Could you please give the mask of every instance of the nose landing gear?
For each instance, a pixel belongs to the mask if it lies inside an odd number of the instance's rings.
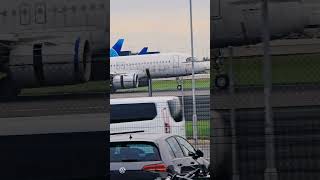
[[[214,80],[214,86],[219,89],[226,89],[229,87],[230,81],[229,77],[225,71],[224,64],[224,58],[221,52],[222,51],[219,51],[217,56],[211,61],[212,63],[213,70],[215,79]]]

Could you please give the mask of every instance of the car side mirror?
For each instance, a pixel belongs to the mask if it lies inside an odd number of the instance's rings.
[[[204,155],[204,154],[201,150],[197,149],[199,150],[196,150],[196,155],[199,157],[203,157]]]
[[[188,156],[193,157],[196,155],[196,154],[190,151],[188,152]]]

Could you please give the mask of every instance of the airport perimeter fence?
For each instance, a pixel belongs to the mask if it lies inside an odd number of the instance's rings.
[[[159,97],[172,96],[179,97],[179,104],[173,105],[175,106],[179,105],[181,115],[184,119],[184,123],[176,123],[173,121],[169,123],[167,127],[162,121],[174,118],[174,112],[163,110],[169,108],[167,103],[159,102],[159,106],[157,110],[159,114],[160,121],[156,124],[146,124],[142,122],[136,122],[135,124],[129,123],[124,126],[115,124],[115,126],[111,125],[111,130],[117,127],[119,131],[129,130],[134,131],[141,129],[149,129],[152,133],[154,128],[162,129],[156,132],[165,132],[167,128],[168,132],[179,135],[185,134],[187,140],[198,149],[203,150],[205,159],[210,159],[210,106],[209,108],[210,102],[209,85],[210,81],[208,74],[196,75],[196,104],[197,122],[193,123],[193,104],[191,86],[191,77],[187,77],[183,80],[174,78],[154,79],[152,81],[152,92],[150,95],[147,87],[143,87],[136,89],[128,89],[116,91],[111,94],[111,99],[125,98],[138,96],[139,97],[149,97],[147,96]],[[122,112],[123,115],[133,117],[132,121],[139,119],[149,118],[153,119],[155,118],[152,113],[155,110],[151,109],[139,108],[139,104],[136,105],[134,112],[138,114],[132,114],[127,110]],[[112,116],[116,114],[111,114],[111,122],[118,117]],[[192,132],[198,133],[195,136]],[[179,131],[184,128],[183,132]],[[149,117],[141,117],[144,116],[148,116],[149,113]],[[206,84],[202,85],[204,81]],[[199,92],[206,92],[204,93],[197,93]],[[159,100],[155,100],[156,103]],[[143,113],[139,115],[139,112]],[[196,131],[193,131],[195,127]]]
[[[279,180],[314,180],[320,178],[320,130],[320,65],[319,61],[320,53],[309,53],[275,54],[271,55],[272,67],[272,86],[270,99],[272,110],[271,116],[273,123],[267,123],[266,118],[263,67],[263,56],[255,54],[240,56],[235,50],[227,49],[223,61],[223,72],[229,77],[230,81],[228,88],[222,89],[216,87],[212,82],[211,93],[211,114],[218,114],[212,117],[211,139],[212,145],[211,162],[216,179],[229,180],[233,179],[246,180],[260,180],[273,179],[275,174]],[[229,56],[228,52],[234,52],[233,56]],[[216,77],[215,71],[211,77]]]
[[[87,62],[91,69],[91,82],[80,83],[73,77],[74,63],[40,63],[42,58],[65,60],[60,56],[20,55],[16,55],[9,64],[8,53],[0,52],[0,123],[0,137],[1,151],[0,155],[1,179],[52,179],[61,178],[68,179],[77,178],[86,179],[101,178],[106,179],[107,160],[106,132],[109,136],[107,125],[109,107],[108,87],[105,81],[108,77],[106,75],[106,54],[92,62]],[[21,92],[5,93],[16,90],[8,88],[12,85],[22,86]],[[23,85],[30,85],[29,88]],[[32,50],[28,53],[33,54]]]
[[[187,139],[194,145],[196,149],[202,150],[206,159],[210,160],[210,91],[209,93],[210,85],[210,75],[209,70],[207,73],[199,74],[195,75],[195,107],[196,121],[194,121],[193,99],[192,92],[192,76],[186,77],[181,77],[175,80],[171,86],[176,87],[176,89],[166,91],[168,95],[177,96],[180,98],[180,101],[183,106],[183,112],[185,119],[186,131]]]

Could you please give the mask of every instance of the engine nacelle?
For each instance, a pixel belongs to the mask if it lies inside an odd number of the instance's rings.
[[[63,85],[70,84],[75,84],[85,82],[90,79],[91,71],[91,51],[89,42],[87,40],[78,38],[78,39],[71,43],[63,42],[52,43],[40,42],[36,42],[29,44],[18,45],[11,50],[10,55],[9,69],[10,77],[17,87],[25,88],[45,86]]]
[[[112,82],[112,88],[115,89],[124,89],[135,88],[139,87],[139,76],[136,74],[129,74],[127,75],[117,75],[113,77]]]

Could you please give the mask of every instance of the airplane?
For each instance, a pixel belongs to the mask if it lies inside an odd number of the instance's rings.
[[[15,97],[20,93],[21,89],[49,86],[55,86],[84,83],[90,80],[107,80],[109,76],[105,72],[107,68],[107,62],[103,61],[108,54],[105,50],[109,42],[109,4],[104,0],[90,0],[86,1],[70,0],[51,0],[39,2],[35,0],[25,1],[17,1],[3,0],[0,4],[1,7],[5,7],[6,14],[2,16],[0,32],[0,72],[5,75],[0,77],[0,94],[1,98],[6,98]]]
[[[192,58],[188,55],[177,53],[168,53],[166,54],[159,54],[139,55],[118,57],[114,57],[110,58],[110,76],[111,74],[110,85],[113,93],[114,92],[119,89],[124,89],[142,87],[148,85],[148,80],[147,69],[153,79],[160,78],[187,76],[192,74]],[[209,61],[199,61],[195,59],[195,74],[202,73],[209,69],[210,67]]]
[[[262,28],[264,28],[262,22],[262,0],[213,0],[210,2],[211,10],[211,22],[210,45],[211,49],[218,50],[222,48],[256,44],[260,43],[262,39]],[[290,34],[304,34],[305,27],[310,25],[314,26],[315,23],[320,23],[320,16],[316,16],[316,4],[319,8],[319,3],[314,3],[318,0],[269,0],[269,20],[270,38],[271,40],[285,38],[290,36]],[[218,75],[214,78],[215,86],[222,89],[228,87],[229,83],[229,79],[227,75],[219,72],[221,70],[218,70]],[[213,58],[214,62],[219,55],[215,54]]]
[[[212,0],[210,4],[211,8],[211,47],[218,48],[222,48],[230,46],[239,46],[251,44],[255,44],[261,42],[261,38],[262,20],[261,15],[262,11],[261,6],[261,0]],[[308,22],[306,21],[307,10],[304,6],[304,2],[300,0],[269,0],[270,34],[272,39],[278,39],[286,36],[291,33],[296,32],[301,33]]]
[[[0,97],[16,97],[22,89],[49,86],[56,86],[72,84],[78,84],[90,81],[105,80],[110,78],[106,71],[109,67],[105,60],[108,55],[106,51],[109,41],[109,8],[105,0],[89,0],[85,1],[71,0],[49,0],[40,2],[36,0],[20,1],[3,0],[0,4],[1,7],[6,7],[5,13],[0,13],[2,17],[0,32],[0,72],[6,75],[0,77]],[[212,0],[211,5],[212,13],[211,22],[211,45],[218,48],[233,45],[256,43],[260,38],[260,16],[261,10],[259,4],[260,0]],[[270,0],[270,16],[273,20],[270,24],[271,34],[274,38],[293,32],[302,30],[307,23],[304,7],[300,0]]]

